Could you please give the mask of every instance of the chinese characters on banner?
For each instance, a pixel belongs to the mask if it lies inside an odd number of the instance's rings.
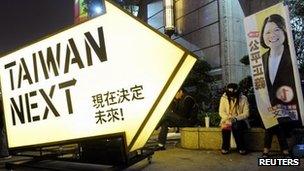
[[[257,90],[265,88],[265,80],[264,76],[263,65],[261,59],[260,53],[258,45],[259,45],[259,42],[257,38],[253,37],[249,44],[250,52],[250,59],[252,67],[253,82],[255,86],[256,91]]]
[[[304,123],[303,99],[296,59],[292,37],[290,29],[290,24],[287,7],[281,3],[254,14],[245,18],[244,22],[248,48],[250,65],[252,76],[254,90],[259,111],[265,128],[269,128],[276,125],[281,122],[292,122],[299,125]]]
[[[122,88],[120,90],[103,92],[96,95],[92,96],[93,107],[95,107],[97,111],[96,110],[95,116],[96,120],[96,124],[104,124],[108,122],[113,122],[122,121],[124,120],[123,109],[116,106],[118,105],[116,104],[127,103],[131,101],[140,100],[144,99],[143,92],[143,87],[141,84],[140,86],[136,85],[132,87],[128,89]]]

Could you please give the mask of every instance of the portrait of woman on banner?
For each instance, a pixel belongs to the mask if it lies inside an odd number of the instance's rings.
[[[265,18],[260,36],[260,42],[261,46],[267,50],[262,56],[265,78],[266,83],[268,91],[271,107],[267,110],[272,113],[277,117],[279,122],[294,121],[299,121],[299,108],[294,76],[292,61],[289,48],[285,22],[283,17],[277,14],[273,14]]]

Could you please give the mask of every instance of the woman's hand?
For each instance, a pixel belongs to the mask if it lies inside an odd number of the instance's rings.
[[[228,120],[232,123],[237,121],[236,117],[230,115],[228,118]]]

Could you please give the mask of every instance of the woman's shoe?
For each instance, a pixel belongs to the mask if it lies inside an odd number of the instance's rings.
[[[239,153],[242,155],[246,155],[248,153],[244,150],[239,150]]]
[[[269,158],[269,153],[267,153],[263,152],[262,154],[262,158]]]
[[[230,152],[227,150],[222,149],[221,152],[223,154],[228,154]]]
[[[291,158],[291,155],[288,153],[283,153],[283,157],[286,158]]]
[[[164,145],[160,143],[159,142],[156,146],[155,151],[161,151],[166,150],[165,145]]]

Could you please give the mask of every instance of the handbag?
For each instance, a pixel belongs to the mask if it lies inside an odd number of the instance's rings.
[[[228,131],[232,130],[232,124],[228,123],[224,123],[222,124],[221,125],[221,129],[224,130],[230,130]]]

